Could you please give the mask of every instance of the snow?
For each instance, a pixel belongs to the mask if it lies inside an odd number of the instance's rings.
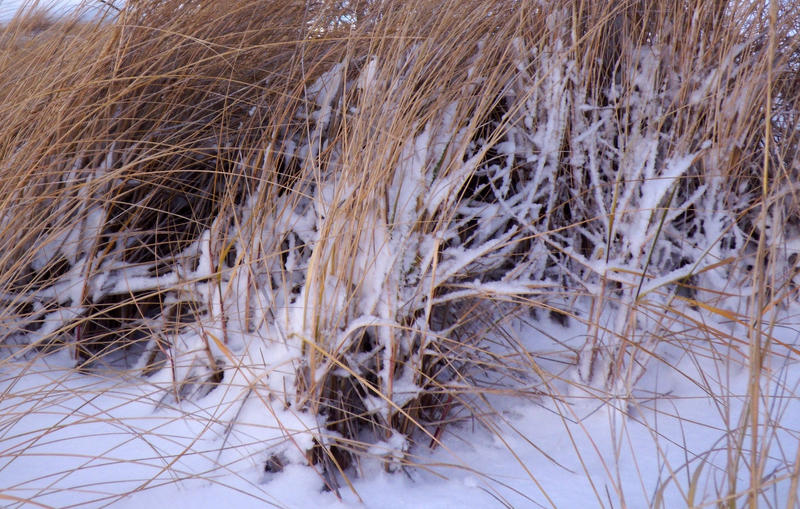
[[[661,496],[665,507],[686,507],[690,479],[699,472],[701,494],[728,470],[726,445],[743,409],[747,387],[747,369],[721,368],[712,358],[703,359],[675,347],[664,348],[664,363],[651,362],[634,400],[605,402],[586,397],[528,398],[497,396],[490,398],[498,417],[487,421],[486,427],[467,421],[447,427],[440,446],[432,450],[423,439],[409,451],[421,467],[388,474],[379,458],[407,447],[400,435],[372,445],[373,455],[362,462],[362,477],[351,481],[357,494],[342,486],[337,494],[324,490],[324,481],[312,467],[290,462],[281,473],[265,473],[264,464],[271,450],[300,460],[316,422],[311,415],[292,411],[270,397],[268,388],[248,377],[245,365],[234,378],[198,400],[168,401],[158,384],[85,374],[40,359],[27,365],[23,374],[7,364],[0,371],[0,480],[4,496],[25,498],[54,508],[70,505],[134,507],[211,507],[218,503],[228,507],[380,507],[475,508],[500,506],[500,499],[512,507],[589,507],[608,506],[649,507]],[[775,361],[773,382],[764,389],[766,404],[781,423],[768,445],[767,469],[781,465],[781,455],[793,456],[800,446],[800,398],[796,397],[800,376],[797,360]],[[539,335],[529,331],[531,348],[542,344],[544,336],[577,337],[581,330],[545,321],[538,323]],[[774,495],[778,501],[788,498],[789,480],[775,480]],[[785,343],[797,344],[797,333],[783,327],[776,332]],[[261,352],[261,358],[281,363],[279,351]],[[739,482],[748,483],[745,471]],[[705,378],[707,387],[696,384]]]

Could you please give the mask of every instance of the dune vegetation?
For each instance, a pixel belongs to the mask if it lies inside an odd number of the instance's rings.
[[[800,4],[791,1],[683,0],[596,2],[565,0],[266,1],[132,0],[126,3],[91,2],[56,17],[41,5],[20,12],[0,29],[0,368],[6,401],[15,396],[15,380],[37,365],[60,366],[71,376],[126,380],[153,387],[153,407],[181,408],[210,398],[232,410],[222,426],[231,434],[242,408],[259,408],[284,439],[248,448],[265,471],[277,474],[290,464],[312,467],[334,493],[350,491],[369,461],[389,472],[412,471],[429,451],[448,446],[448,437],[472,426],[496,431],[500,400],[545,406],[571,420],[573,401],[593,401],[631,418],[654,411],[649,402],[669,395],[652,391],[655,368],[702,390],[726,425],[725,439],[713,448],[716,471],[687,456],[686,465],[665,468],[650,500],[656,506],[668,485],[689,505],[795,507],[798,497],[800,442],[781,401],[797,398],[797,334],[792,327],[797,298],[800,245]],[[621,480],[613,497],[597,487],[599,505],[626,504]],[[5,491],[0,497],[37,502],[37,494]],[[33,411],[5,412],[0,430]],[[542,485],[538,504],[557,505]],[[0,447],[0,458],[26,455]]]

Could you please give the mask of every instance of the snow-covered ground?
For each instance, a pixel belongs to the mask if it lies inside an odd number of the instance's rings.
[[[651,364],[635,400],[603,402],[575,394],[556,399],[495,397],[490,401],[498,414],[489,420],[492,430],[468,420],[448,427],[441,447],[416,446],[409,453],[418,467],[387,474],[378,459],[365,459],[352,490],[340,480],[339,496],[325,489],[323,480],[314,468],[294,462],[278,473],[265,473],[269,447],[286,442],[286,435],[303,440],[304,431],[314,426],[311,416],[297,415],[271,404],[257,386],[245,390],[225,383],[198,401],[168,402],[163,389],[140,379],[123,381],[57,368],[58,357],[28,365],[23,375],[8,365],[0,371],[0,496],[13,505],[13,497],[52,507],[80,505],[127,507],[369,507],[379,508],[606,507],[682,507],[688,505],[687,497],[709,500],[717,483],[726,477],[732,427],[737,427],[747,386],[747,370],[734,368],[720,373],[716,362],[667,349],[662,352],[671,366]],[[800,370],[794,361],[774,364],[774,381],[763,401],[773,419],[766,472],[770,474],[775,506],[784,506],[791,485],[785,471],[770,471],[791,462],[800,448],[800,398],[797,393]],[[580,327],[565,328],[547,319],[538,324],[544,333],[567,337],[580,334]],[[785,342],[797,343],[797,332],[786,328],[775,333]],[[748,473],[743,470],[739,481],[746,487]],[[716,387],[715,398],[706,392]],[[706,388],[694,383],[705,379]],[[235,398],[228,391],[241,391]]]

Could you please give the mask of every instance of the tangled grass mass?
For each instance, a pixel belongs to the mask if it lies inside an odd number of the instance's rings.
[[[568,428],[589,407],[644,424],[659,444],[657,402],[679,397],[680,387],[698,388],[724,431],[719,442],[675,460],[664,451],[652,485],[634,488],[654,508],[673,500],[690,507],[796,507],[798,497],[800,434],[791,409],[798,397],[798,335],[795,327],[800,265],[800,3],[684,0],[599,2],[560,0],[267,1],[131,0],[121,3],[88,2],[58,17],[39,6],[23,9],[0,29],[0,402],[0,497],[11,504],[58,504],[59,491],[8,481],[53,429],[45,427],[21,442],[13,427],[38,412],[32,402],[51,385],[22,383],[30,372],[50,373],[76,395],[115,381],[146,387],[150,412],[183,412],[217,434],[214,463],[220,470],[244,458],[265,486],[293,469],[311,469],[330,496],[360,499],[358,482],[379,470],[411,477],[458,436],[481,428],[514,453],[504,427],[515,404],[546,409]],[[637,506],[610,459],[600,476],[582,458],[591,452],[570,438],[591,487],[590,501],[604,507]],[[537,479],[538,466],[519,459],[530,487],[517,507],[560,506],[559,488]],[[164,474],[183,479],[166,459],[161,471],[112,493],[93,494],[80,503],[109,503],[148,489]],[[212,417],[191,412],[216,407]],[[79,410],[60,408],[64,420]]]

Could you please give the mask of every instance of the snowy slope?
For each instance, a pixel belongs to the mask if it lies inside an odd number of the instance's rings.
[[[714,483],[726,475],[727,442],[740,414],[747,381],[746,370],[733,368],[729,373],[717,373],[713,360],[693,358],[685,352],[664,352],[675,364],[671,367],[652,365],[635,400],[603,403],[574,394],[555,399],[498,397],[491,399],[498,415],[490,420],[492,431],[470,420],[448,427],[443,446],[433,450],[422,443],[410,451],[419,467],[388,475],[378,460],[365,459],[351,491],[342,481],[338,501],[312,467],[293,464],[280,473],[264,473],[268,447],[284,441],[285,434],[315,426],[312,419],[272,407],[273,415],[266,414],[263,402],[227,396],[223,393],[242,389],[223,385],[200,400],[161,405],[163,390],[138,380],[120,381],[58,369],[41,361],[30,366],[22,377],[7,367],[3,368],[0,432],[0,482],[3,497],[17,497],[56,508],[74,505],[129,507],[300,507],[450,508],[513,507],[650,507],[661,497],[664,507],[685,507],[692,483],[697,483],[695,501],[713,498]],[[774,380],[765,404],[780,422],[770,440],[768,471],[800,451],[800,398],[797,394],[800,372],[797,361],[776,364]],[[772,473],[774,500],[779,507],[788,499],[789,482],[779,470]],[[714,397],[690,380],[701,378],[700,370],[711,380],[721,375]],[[547,321],[543,332],[563,336],[578,332]],[[796,332],[785,329],[783,339],[797,342]],[[740,482],[748,483],[745,471]]]

